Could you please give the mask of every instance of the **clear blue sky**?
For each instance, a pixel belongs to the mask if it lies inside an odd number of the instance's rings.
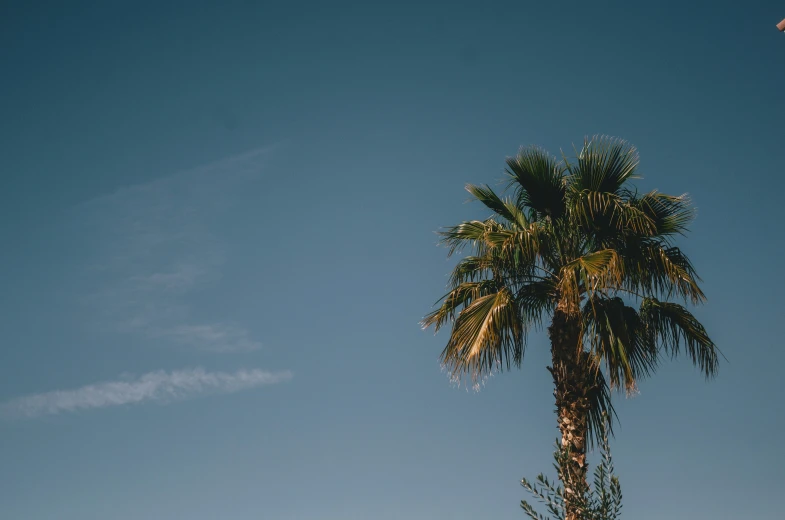
[[[589,133],[625,137],[641,150],[642,188],[692,194],[700,214],[685,248],[697,264],[711,302],[697,312],[727,357],[718,379],[707,384],[686,361],[667,364],[632,399],[616,399],[621,422],[613,448],[624,491],[626,517],[644,520],[710,518],[782,518],[785,458],[778,439],[785,428],[782,259],[785,251],[781,216],[785,143],[785,38],[773,26],[785,16],[784,2],[589,2],[351,3],[333,2],[4,2],[0,8],[0,212],[0,519],[256,519],[522,519],[520,478],[549,470],[556,431],[544,335],[533,336],[523,370],[497,375],[478,393],[452,387],[436,361],[447,336],[420,331],[417,323],[443,291],[449,266],[433,232],[442,226],[485,215],[467,200],[462,185],[500,180],[504,158],[528,143],[567,151]]]

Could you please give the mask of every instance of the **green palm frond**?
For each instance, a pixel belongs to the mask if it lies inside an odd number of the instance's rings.
[[[521,229],[525,229],[529,226],[529,222],[524,213],[508,198],[503,199],[496,194],[489,186],[481,186],[466,184],[466,190],[487,207],[508,222]]]
[[[457,315],[474,301],[484,296],[491,294],[495,294],[498,290],[498,284],[493,280],[481,280],[477,281],[465,281],[458,284],[437,302],[439,307],[424,317],[421,322],[423,328],[434,326],[436,333],[446,322],[454,322]]]
[[[531,281],[521,286],[517,292],[516,297],[520,310],[521,315],[525,321],[535,327],[541,327],[543,317],[551,312],[555,306],[557,295],[557,287],[553,279],[546,278],[541,280]]]
[[[596,445],[600,442],[604,433],[613,434],[613,418],[616,417],[616,412],[612,402],[611,390],[599,365],[595,360],[589,360],[590,390],[588,396],[590,405],[588,419],[588,434],[587,439],[590,447]]]
[[[582,316],[583,320],[582,325],[584,342],[598,361],[604,362],[612,387],[625,388],[628,392],[634,390],[636,381],[651,374],[657,367],[657,348],[655,343],[649,341],[644,325],[635,309],[626,305],[622,299],[617,297],[609,298],[596,295],[589,299],[584,306]]]
[[[618,288],[622,285],[624,273],[620,255],[614,249],[604,249],[599,251],[588,253],[566,264],[561,271],[559,289],[562,300],[569,305],[577,305],[583,293],[593,294],[596,290],[606,290]]]
[[[476,220],[464,222],[456,226],[449,227],[437,233],[441,238],[441,243],[448,247],[448,256],[461,252],[465,247],[470,247],[480,254],[485,251],[486,235],[492,231],[505,229],[501,224],[492,219],[483,221]]]
[[[542,217],[547,216],[553,219],[559,218],[564,214],[565,206],[564,193],[565,195],[564,169],[555,158],[540,148],[522,148],[516,156],[507,159],[507,175],[511,178],[508,187],[514,188],[518,207],[532,209],[535,213],[534,217]]]
[[[576,224],[584,228],[585,232],[589,234],[612,235],[621,231],[643,236],[649,236],[656,233],[656,227],[650,216],[640,208],[630,204],[622,197],[614,193],[579,189],[571,184],[569,211]]]
[[[636,149],[623,140],[606,136],[595,136],[590,139],[585,139],[583,147],[577,155],[577,160],[573,163],[568,162],[566,168],[569,174],[568,183],[571,190],[579,192],[618,194],[625,182],[633,177],[639,162],[639,157]]]
[[[654,190],[640,197],[632,196],[630,202],[632,206],[641,210],[650,219],[654,226],[654,235],[665,237],[672,235],[685,235],[689,224],[695,219],[695,211],[688,196],[684,194],[680,196],[674,196],[661,193]]]
[[[538,258],[542,253],[540,245],[541,234],[536,223],[524,229],[508,229],[501,227],[487,233],[485,237],[486,244],[490,250],[506,262],[512,268],[517,269],[534,267]]]
[[[448,286],[454,288],[465,282],[474,282],[485,278],[489,278],[489,270],[492,264],[492,260],[487,256],[466,256],[459,261],[453,269],[450,275]]]
[[[651,239],[634,239],[627,242],[620,247],[625,271],[624,288],[634,293],[639,293],[666,298],[676,296],[690,301],[694,304],[705,302],[706,297],[699,285],[700,279],[688,257],[677,247],[668,245],[660,241]]]
[[[702,324],[683,306],[669,302],[663,302],[653,298],[647,298],[642,301],[639,313],[649,341],[660,345],[672,356],[678,355],[683,344],[692,362],[704,373],[707,378],[715,375],[718,369],[720,352],[708,335]]]
[[[602,280],[603,287],[607,287],[611,284],[615,284],[621,280],[624,274],[623,269],[623,265],[618,252],[613,249],[605,249],[589,253],[580,257],[566,265],[565,269],[579,268],[582,272],[585,280]]]
[[[474,381],[497,368],[509,368],[512,364],[519,365],[522,359],[525,346],[525,325],[513,296],[506,287],[501,287],[497,291],[472,299],[471,303],[463,309],[454,321],[452,333],[447,345],[441,354],[441,360],[453,375],[469,374]],[[425,326],[430,325],[426,319]]]

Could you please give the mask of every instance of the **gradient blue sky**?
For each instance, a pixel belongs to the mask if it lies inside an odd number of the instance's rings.
[[[707,384],[687,362],[667,364],[630,399],[616,399],[621,422],[613,447],[625,495],[625,517],[640,520],[711,518],[780,518],[785,505],[785,461],[778,437],[785,428],[782,333],[785,306],[779,270],[785,250],[781,213],[785,143],[785,38],[773,26],[785,16],[783,1],[739,2],[496,2],[447,3],[117,2],[3,2],[0,8],[0,169],[4,178],[0,192],[0,519],[161,519],[522,519],[520,478],[549,470],[556,430],[544,335],[533,336],[523,370],[497,375],[478,393],[452,387],[436,361],[447,336],[420,331],[418,321],[442,293],[450,265],[433,232],[440,227],[485,214],[464,193],[463,184],[499,181],[504,159],[521,145],[540,144],[557,153],[595,132],[620,136],[639,146],[643,188],[692,194],[700,213],[686,247],[700,270],[711,303],[697,311],[728,359],[716,381]]]

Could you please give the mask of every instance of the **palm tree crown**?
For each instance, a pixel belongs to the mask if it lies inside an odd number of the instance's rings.
[[[566,337],[589,381],[588,435],[599,432],[603,414],[612,411],[609,388],[634,389],[637,380],[652,373],[663,354],[673,356],[684,351],[707,378],[717,373],[719,352],[702,325],[686,308],[705,301],[695,269],[686,255],[674,243],[674,238],[685,233],[695,214],[687,195],[674,196],[656,192],[640,193],[630,186],[639,160],[635,149],[620,139],[597,137],[585,141],[574,161],[560,161],[539,148],[522,149],[515,158],[507,158],[507,196],[501,196],[488,186],[467,185],[466,189],[493,213],[488,219],[463,222],[439,233],[451,254],[467,249],[471,252],[459,260],[450,277],[447,294],[439,301],[438,308],[423,319],[423,327],[453,325],[441,358],[454,376],[478,378],[494,370],[521,364],[529,331],[549,320],[552,343],[559,328],[572,327],[578,332]]]

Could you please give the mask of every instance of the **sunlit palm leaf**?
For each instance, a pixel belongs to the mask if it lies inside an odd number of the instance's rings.
[[[502,199],[488,186],[480,186],[467,184],[465,189],[478,200],[505,220],[521,229],[526,229],[529,225],[528,220],[523,212],[509,199]]]
[[[434,325],[436,333],[446,322],[453,322],[460,311],[471,304],[473,301],[490,294],[495,294],[498,290],[498,284],[492,280],[481,280],[474,282],[463,282],[459,284],[439,300],[440,306],[434,311],[424,317],[421,323],[424,329]]]
[[[588,253],[570,262],[563,267],[560,274],[561,281],[559,287],[562,300],[569,305],[576,305],[584,291],[591,294],[598,290],[616,289],[621,286],[624,274],[623,264],[620,257],[614,249],[604,249],[604,250]]]
[[[525,345],[525,335],[524,324],[512,295],[506,288],[502,288],[497,292],[476,298],[469,306],[462,310],[455,321],[450,339],[441,356],[443,362],[455,376],[466,373],[475,380],[497,368],[508,368],[512,364],[520,365]]]
[[[465,282],[472,281],[477,281],[481,279],[488,278],[490,274],[490,270],[493,263],[493,258],[487,255],[485,256],[466,256],[459,261],[453,269],[449,281],[449,287],[454,288]]]
[[[474,248],[475,252],[481,253],[485,251],[486,241],[486,235],[491,231],[504,229],[502,225],[491,219],[484,221],[470,221],[464,222],[456,226],[449,227],[438,233],[441,237],[441,242],[447,246],[449,250],[448,255],[452,255],[463,250],[466,246]]]
[[[512,230],[500,228],[488,232],[485,237],[488,248],[497,254],[503,256],[510,266],[517,269],[526,266],[534,266],[541,253],[540,244],[540,233],[536,223],[525,228]]]
[[[639,209],[647,215],[654,225],[654,235],[663,237],[677,234],[684,235],[687,231],[687,227],[695,217],[695,212],[687,195],[675,196],[660,193],[655,190],[645,194],[640,199],[636,196],[631,199],[631,205]]]

